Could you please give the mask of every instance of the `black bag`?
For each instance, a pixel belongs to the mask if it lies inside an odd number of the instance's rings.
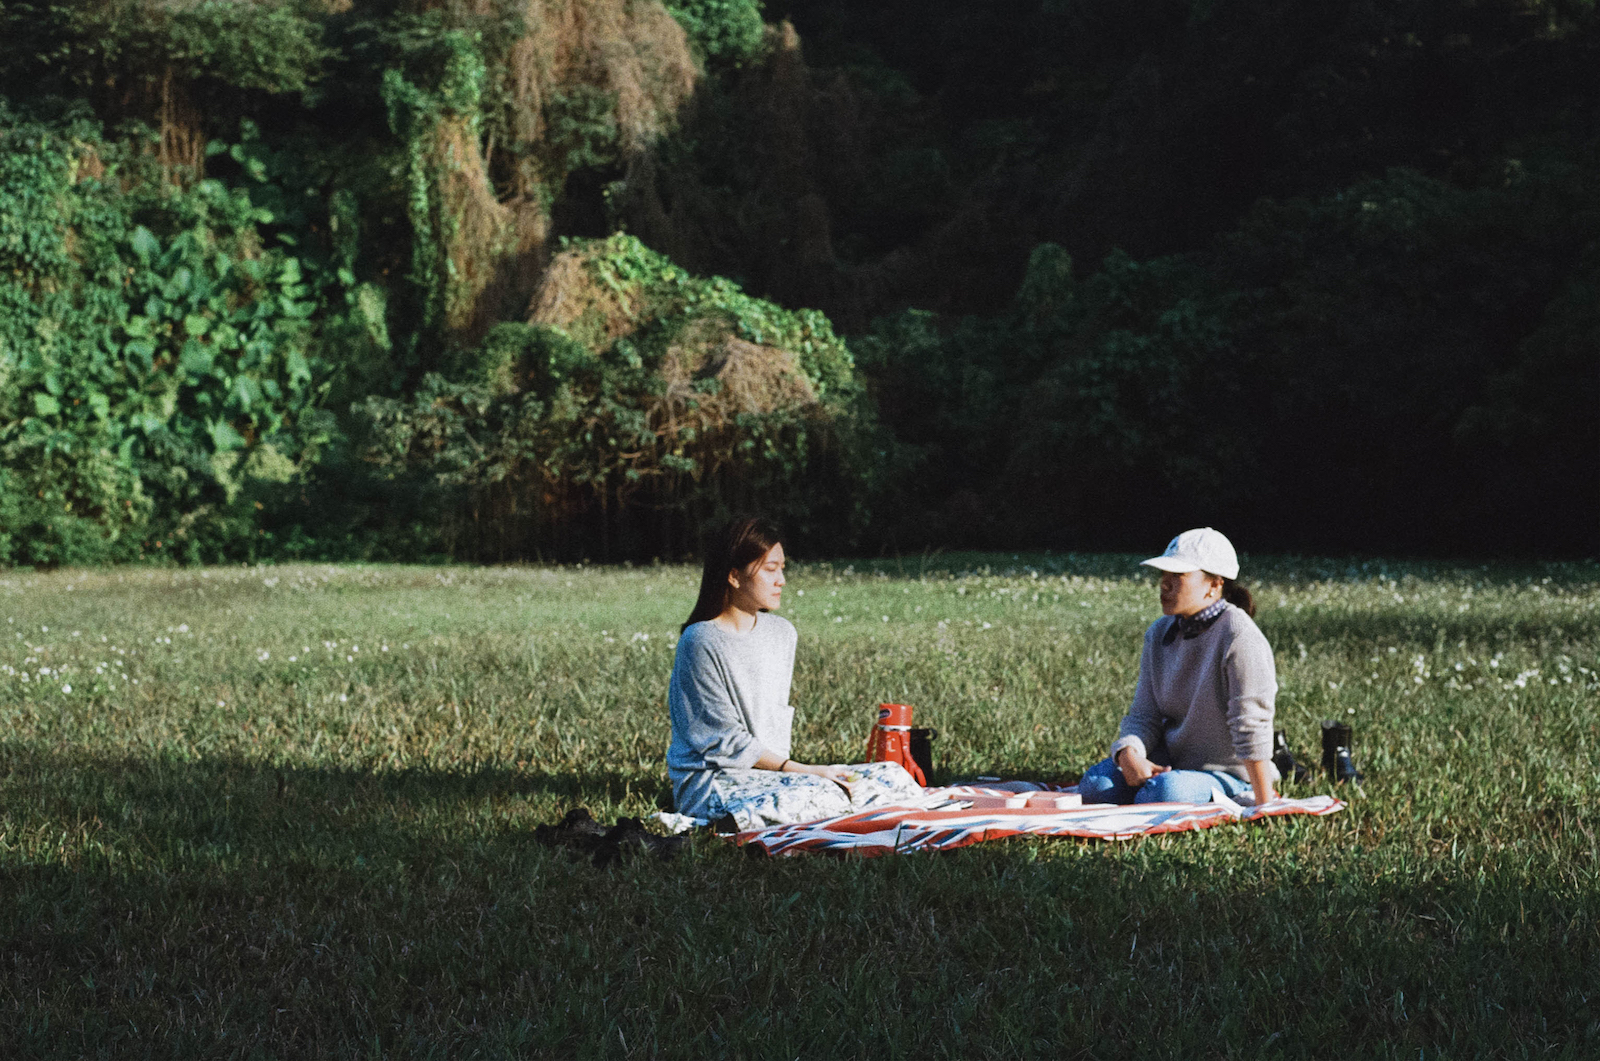
[[[939,732],[936,728],[920,728],[914,727],[909,730],[909,749],[912,759],[920,769],[926,782],[931,785],[932,760],[931,755],[931,743],[938,738]]]

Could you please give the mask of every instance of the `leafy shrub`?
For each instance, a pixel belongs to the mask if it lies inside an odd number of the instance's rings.
[[[136,82],[164,73],[188,81],[207,80],[236,89],[313,98],[329,50],[323,40],[323,24],[315,4],[304,2],[267,3],[214,0],[177,4],[148,0],[88,0],[77,3],[9,3],[0,10],[0,30],[8,35],[17,64],[8,72],[14,76],[51,79],[61,76],[90,93],[110,81]]]
[[[431,374],[408,400],[369,398],[360,409],[371,430],[370,458],[396,475],[421,468],[461,492],[462,504],[449,535],[459,550],[476,555],[514,555],[540,549],[601,555],[674,553],[693,544],[684,517],[755,504],[789,518],[797,538],[849,534],[863,519],[871,423],[849,353],[820,313],[789,310],[749,297],[727,280],[693,278],[629,236],[574,242],[553,264],[536,300],[533,321],[497,325],[479,349],[458,361],[450,378]]]
[[[939,541],[1081,547],[1151,536],[1152,513],[1162,527],[1210,522],[1240,528],[1261,545],[1330,550],[1350,541],[1381,541],[1430,550],[1523,547],[1534,540],[1574,550],[1592,546],[1600,500],[1586,464],[1597,438],[1591,411],[1600,400],[1593,292],[1596,188],[1558,168],[1472,190],[1402,169],[1323,198],[1264,202],[1206,253],[1138,260],[1116,251],[1080,280],[1059,248],[1038,247],[1015,303],[1006,314],[939,329],[931,316],[913,311],[884,321],[852,345],[870,376],[886,424],[921,454],[923,474],[900,489],[902,520],[880,526],[887,539],[903,547]],[[1553,525],[1526,519],[1533,510],[1560,516]]]
[[[244,501],[251,482],[288,482],[326,439],[329,424],[316,409],[327,375],[316,354],[311,319],[319,307],[300,257],[263,245],[258,225],[275,220],[242,189],[204,180],[183,191],[139,171],[139,157],[101,140],[92,122],[55,126],[9,117],[0,146],[0,266],[12,279],[0,292],[0,463],[13,526],[34,529],[9,535],[4,562],[55,563],[132,556],[179,546],[190,552],[206,527],[219,521],[226,537],[248,536],[250,520],[229,512]]]
[[[665,5],[705,57],[718,63],[736,63],[748,61],[758,56],[762,43],[764,27],[760,0],[665,0]]]

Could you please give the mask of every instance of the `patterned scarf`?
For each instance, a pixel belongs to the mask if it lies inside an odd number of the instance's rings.
[[[1191,616],[1175,616],[1162,638],[1162,645],[1170,645],[1181,631],[1186,641],[1197,637],[1208,629],[1224,611],[1227,605],[1225,600],[1218,601]]]

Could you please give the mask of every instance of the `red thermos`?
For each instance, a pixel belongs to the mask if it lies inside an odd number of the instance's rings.
[[[887,761],[899,763],[921,785],[926,787],[927,781],[923,771],[911,754],[912,705],[883,703],[879,705],[876,721],[869,736],[867,760],[873,762]]]

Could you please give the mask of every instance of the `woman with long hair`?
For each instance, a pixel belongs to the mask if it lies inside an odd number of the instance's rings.
[[[785,584],[785,556],[778,528],[765,518],[749,516],[733,519],[708,537],[698,598],[680,633],[668,694],[672,733],[667,759],[676,807],[679,814],[713,822],[731,817],[740,829],[825,818],[859,807],[921,796],[922,789],[899,764],[813,765],[791,758],[791,737],[794,709],[789,702],[797,638],[794,626],[776,614]]]
[[[1134,698],[1107,757],[1087,770],[1079,786],[1085,803],[1210,802],[1215,792],[1231,799],[1263,803],[1275,797],[1273,785],[1280,777],[1271,760],[1277,682],[1271,646],[1253,621],[1254,603],[1249,590],[1237,582],[1240,564],[1228,538],[1210,528],[1198,528],[1174,537],[1163,555],[1142,562],[1161,571],[1160,600],[1164,617],[1147,628]]]

